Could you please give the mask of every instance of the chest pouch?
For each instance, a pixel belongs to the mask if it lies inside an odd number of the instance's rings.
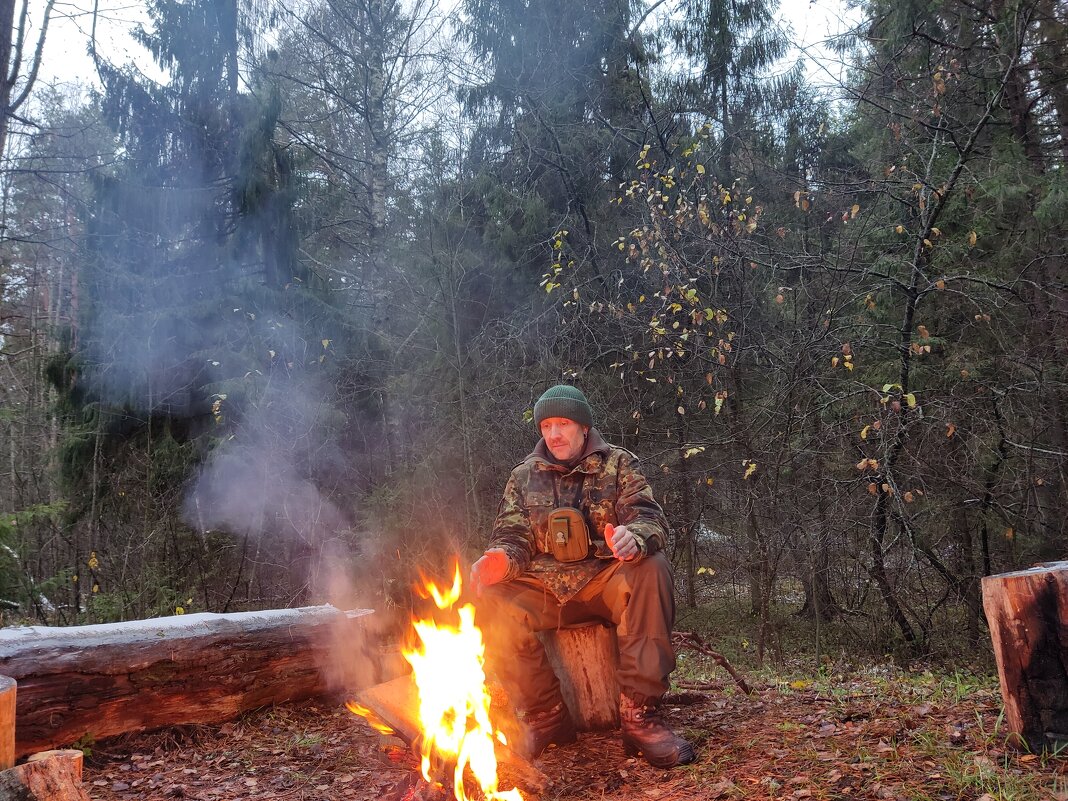
[[[560,562],[572,562],[584,559],[588,556],[590,547],[589,531],[584,516],[580,510],[572,507],[562,507],[554,510],[548,516],[549,543],[554,557]]]

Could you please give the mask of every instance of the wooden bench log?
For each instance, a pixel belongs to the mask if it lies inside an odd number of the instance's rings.
[[[560,682],[562,694],[573,720],[580,730],[589,731],[618,728],[620,722],[618,709],[620,689],[617,681],[618,651],[615,629],[611,626],[595,623],[578,627],[564,628],[543,632],[538,635],[544,646],[550,662]]]
[[[1040,565],[1030,569],[982,578],[983,603],[993,643],[1008,728],[1034,751],[1058,747],[1068,743],[1068,561]]]
[[[225,614],[194,614],[123,623],[63,628],[35,627],[0,629],[0,672],[17,680],[15,750],[18,755],[69,745],[86,736],[92,739],[178,724],[220,722],[261,706],[308,698],[343,689],[351,690],[377,679],[363,645],[363,632],[371,610],[340,611],[330,605],[297,609]]]

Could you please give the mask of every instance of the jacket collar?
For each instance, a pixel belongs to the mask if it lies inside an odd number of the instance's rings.
[[[592,456],[606,457],[610,452],[611,447],[596,428],[591,428],[588,434],[585,448],[573,466],[569,466],[556,460],[549,451],[543,438],[539,439],[534,449],[527,458],[535,461],[539,467],[569,472],[576,469],[586,473],[595,468],[599,463],[600,459],[590,460]]]

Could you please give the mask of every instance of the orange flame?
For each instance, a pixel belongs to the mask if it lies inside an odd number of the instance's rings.
[[[364,718],[371,726],[382,734],[391,735],[395,733],[393,728],[384,722],[371,710],[361,705],[354,700],[348,700],[345,705],[348,709],[355,714]]]
[[[429,782],[434,782],[431,764],[454,763],[453,790],[456,801],[470,801],[464,789],[464,773],[469,769],[487,801],[523,801],[518,789],[499,793],[494,739],[505,742],[504,736],[490,721],[490,697],[485,684],[484,659],[485,647],[481,632],[474,622],[474,606],[467,604],[454,608],[460,597],[462,584],[459,563],[450,589],[442,590],[431,580],[424,580],[426,591],[441,611],[456,612],[458,624],[441,624],[431,620],[415,620],[413,626],[419,642],[415,648],[402,651],[405,659],[411,664],[419,698],[419,719],[422,735],[419,739],[422,776]]]

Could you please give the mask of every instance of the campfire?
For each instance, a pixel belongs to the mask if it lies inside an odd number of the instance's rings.
[[[409,742],[420,761],[422,779],[435,795],[446,798],[450,790],[456,801],[484,798],[490,801],[523,801],[518,789],[499,791],[498,765],[502,759],[523,770],[536,786],[538,771],[509,749],[507,737],[495,724],[491,715],[491,700],[484,669],[485,646],[481,630],[476,626],[474,606],[461,602],[462,580],[458,564],[450,587],[441,587],[427,578],[418,589],[423,598],[433,601],[436,611],[427,618],[413,620],[414,645],[402,652],[412,669],[411,676],[403,678],[361,694],[361,703],[350,701],[346,706],[381,732],[392,733]],[[415,787],[409,791],[407,798],[422,797]],[[468,787],[479,790],[475,796],[468,795]]]

